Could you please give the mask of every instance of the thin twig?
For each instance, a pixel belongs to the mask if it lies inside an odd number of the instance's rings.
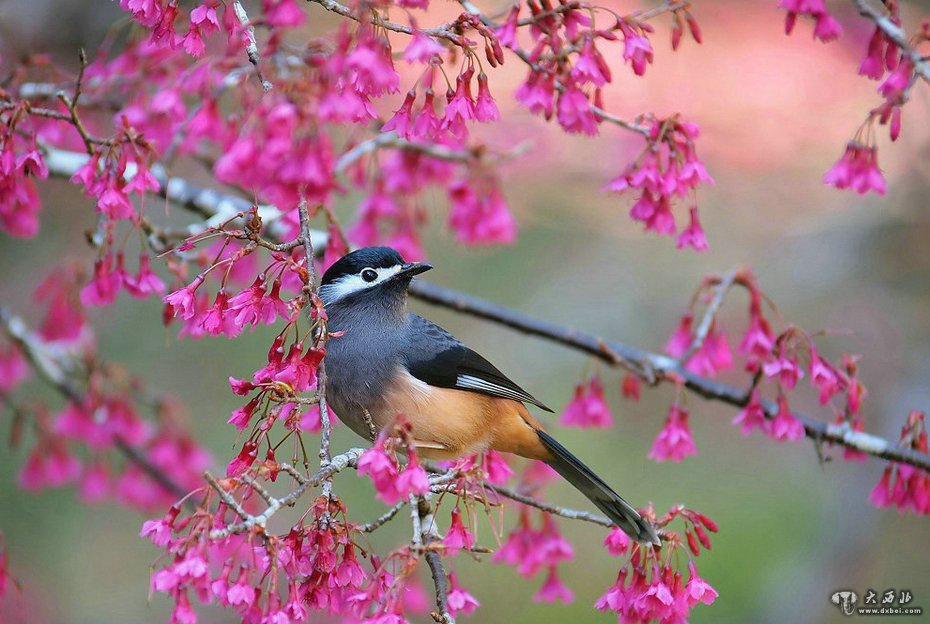
[[[431,617],[439,624],[455,624],[455,620],[448,608],[448,577],[442,564],[441,555],[429,547],[431,542],[438,541],[439,536],[434,517],[434,509],[429,494],[411,502],[417,517],[415,525],[420,527],[419,543],[423,545],[423,556],[430,570],[435,590],[435,599],[437,611],[431,613]]]
[[[391,520],[407,505],[407,501],[401,501],[395,505],[386,512],[371,522],[358,526],[357,531],[364,533],[369,533],[379,528]]]
[[[385,19],[374,13],[359,15],[357,11],[334,0],[307,0],[318,4],[327,10],[359,22],[369,22],[373,25],[391,31],[411,35],[415,34],[413,29],[409,26],[392,22]],[[472,47],[474,43],[445,26],[418,30],[424,34],[431,37],[445,39],[461,47]]]
[[[551,504],[529,496],[521,494],[510,488],[488,483],[484,487],[507,498],[538,509],[551,514],[570,519],[579,520],[596,524],[609,528],[613,528],[616,524],[607,518],[599,515],[584,511],[571,509]]]
[[[251,477],[247,474],[243,474],[240,478],[245,483],[261,497],[268,505],[273,503],[274,498],[267,489],[265,489],[263,485]]]
[[[431,617],[437,622],[441,624],[455,624],[455,620],[448,610],[448,577],[443,567],[440,555],[436,552],[428,549],[424,554],[424,558],[429,566],[435,589],[435,598],[438,611],[431,613]]]
[[[681,366],[685,366],[693,355],[702,347],[713,325],[716,315],[723,303],[738,274],[737,270],[731,270],[724,275],[712,288],[714,294],[707,306],[700,323],[693,331],[692,340],[688,348],[680,357],[678,361]]]
[[[884,34],[890,40],[910,59],[916,72],[926,81],[930,82],[930,65],[920,52],[911,46],[903,29],[892,21],[889,17],[872,6],[868,0],[853,0],[854,5],[862,16],[873,22]]]
[[[254,29],[250,21],[245,9],[239,0],[233,1],[233,9],[236,16],[241,25],[247,40],[247,45],[246,49],[249,61],[254,66],[256,73],[264,92],[269,92],[272,88],[272,84],[264,78],[261,68],[261,60],[257,45]]]
[[[213,475],[208,471],[204,471],[203,476],[208,483],[218,494],[223,502],[229,507],[234,510],[237,515],[244,521],[248,521],[252,517],[241,505],[237,499],[233,496],[231,492],[222,487]]]
[[[412,530],[411,543],[415,549],[422,550],[423,542],[423,530],[417,497],[411,494],[408,498],[408,503],[410,507],[410,513],[412,525]]]

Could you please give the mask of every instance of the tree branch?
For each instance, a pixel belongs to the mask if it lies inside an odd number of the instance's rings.
[[[434,510],[429,494],[411,504],[416,518],[415,527],[419,527],[420,535],[416,538],[423,547],[423,556],[430,570],[432,579],[435,589],[435,600],[438,611],[430,613],[433,620],[440,624],[455,624],[455,620],[448,609],[448,577],[442,564],[441,556],[436,551],[429,548],[430,543],[439,539],[438,531],[434,516]]]
[[[689,371],[674,359],[664,355],[645,351],[618,341],[609,340],[584,332],[532,317],[479,298],[420,280],[412,282],[411,294],[428,303],[487,320],[524,333],[545,339],[593,356],[612,366],[625,368],[651,385],[663,378],[677,377],[684,380],[685,386],[700,396],[741,408],[749,401],[749,395],[745,390],[701,376]],[[795,417],[802,422],[807,436],[815,440],[835,443],[879,458],[911,465],[930,472],[930,456],[902,447],[878,436],[853,430],[846,424],[825,423],[794,411]],[[162,189],[161,194],[212,223],[220,224],[251,206],[245,200],[193,185],[181,178],[174,177]],[[87,157],[82,154],[49,148],[46,160],[51,175],[70,178]],[[270,226],[282,214],[275,206],[259,206],[259,213]],[[773,419],[779,410],[776,403],[765,400],[762,404],[767,416]],[[321,240],[324,234],[313,232],[314,240]]]
[[[677,377],[683,379],[686,387],[706,399],[719,401],[737,407],[743,407],[749,401],[748,393],[739,388],[698,375],[686,369],[676,360],[664,355],[644,351],[621,342],[608,340],[583,332],[531,317],[476,297],[422,281],[413,281],[410,293],[426,302],[497,323],[524,333],[537,336],[589,354],[613,366],[621,366],[646,379],[641,371],[650,370],[665,378]],[[887,460],[908,464],[930,472],[930,455],[901,447],[881,437],[866,433],[853,431],[848,424],[825,423],[794,411],[794,415],[803,425],[807,436],[817,441],[831,442]],[[768,418],[774,418],[778,411],[776,402],[765,400],[761,402]]]

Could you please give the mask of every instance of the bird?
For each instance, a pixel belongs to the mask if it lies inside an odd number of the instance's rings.
[[[325,308],[330,337],[326,346],[326,399],[341,421],[362,437],[372,441],[401,414],[409,424],[417,454],[427,459],[450,460],[492,449],[547,463],[626,533],[640,543],[661,545],[655,527],[585,464],[548,433],[526,408],[527,404],[553,412],[488,361],[440,326],[408,310],[408,295],[412,278],[434,268],[428,263],[406,262],[397,250],[384,246],[359,248],[338,259],[323,274],[318,291]]]

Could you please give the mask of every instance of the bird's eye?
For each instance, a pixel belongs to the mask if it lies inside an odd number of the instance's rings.
[[[361,272],[361,276],[364,281],[369,283],[374,281],[378,278],[378,273],[374,269],[366,268]]]

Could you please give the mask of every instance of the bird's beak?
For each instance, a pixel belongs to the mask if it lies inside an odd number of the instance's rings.
[[[407,276],[412,277],[432,269],[434,267],[427,263],[415,263],[406,263],[402,265],[401,269],[397,274],[398,277],[403,276]]]

